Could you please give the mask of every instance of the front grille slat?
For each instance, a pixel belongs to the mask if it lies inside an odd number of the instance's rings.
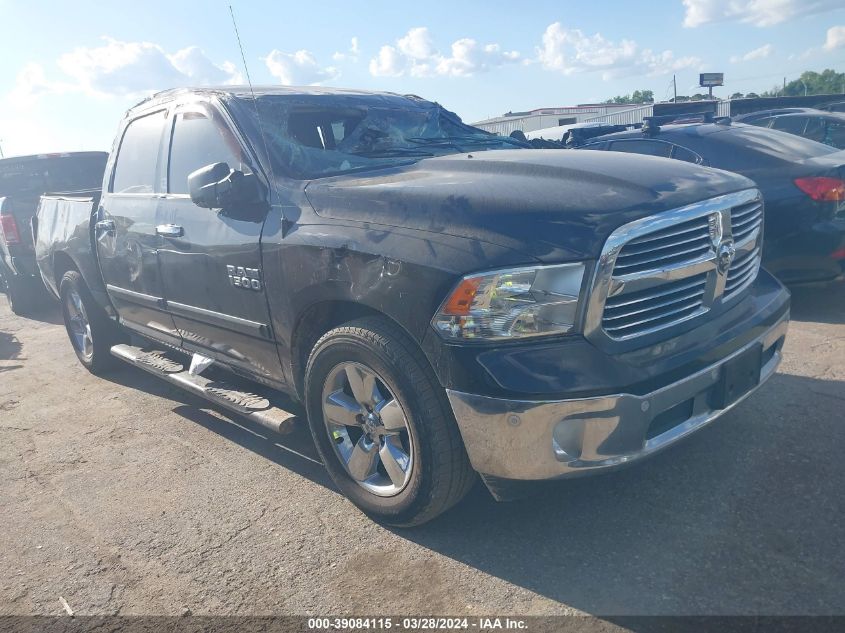
[[[693,217],[684,217],[680,210],[673,212],[678,221],[667,228],[665,221],[659,223],[665,228],[644,232],[641,228],[631,239],[619,246],[610,275],[615,294],[605,298],[601,320],[602,329],[611,338],[626,339],[657,331],[704,313],[713,308],[715,303],[733,299],[753,282],[759,269],[763,216],[763,204],[758,198],[748,202],[749,196],[743,196],[739,205],[720,207],[711,205],[707,211],[701,210]],[[756,244],[750,252],[743,252],[734,259],[721,284],[717,284],[717,245],[720,221],[726,238],[732,237],[739,250],[744,251],[752,238]],[[646,278],[652,280],[644,290],[641,282]]]
[[[672,238],[664,238],[645,243],[628,244],[625,248],[625,257],[632,255],[649,252],[653,249],[665,248],[698,242],[703,239],[697,230],[689,234],[693,237],[680,236],[676,241],[672,241]],[[662,244],[665,240],[667,245]]]
[[[625,248],[643,244],[649,244],[658,241],[668,239],[681,239],[688,234],[697,234],[703,229],[709,230],[709,224],[706,222],[698,222],[691,225],[688,223],[648,234],[643,237],[632,240],[625,245]]]
[[[703,241],[700,237],[699,244],[687,248],[667,247],[662,247],[656,250],[667,252],[644,253],[640,255],[618,258],[615,271],[621,275],[639,272],[693,258],[696,254],[700,255],[706,253],[710,248],[709,239]]]
[[[685,283],[677,287],[658,286],[658,287],[640,291],[635,293],[625,294],[607,300],[605,305],[607,309],[615,308],[647,301],[659,299],[667,295],[682,291],[700,285],[704,284],[706,280],[703,275],[692,279],[689,283]]]
[[[692,303],[667,311],[656,317],[644,318],[633,322],[615,326],[605,326],[605,330],[610,333],[618,333],[639,326],[639,329],[649,329],[657,323],[664,322],[673,318],[689,316],[701,307],[700,302]],[[643,328],[644,324],[649,327]]]
[[[604,319],[605,323],[613,322],[617,322],[621,319],[627,319],[633,316],[642,315],[666,308],[676,306],[691,300],[699,302],[704,291],[703,285],[700,287],[657,303],[646,304],[649,307],[642,307],[621,312],[612,311],[606,308]]]
[[[750,252],[734,260],[729,270],[726,282],[724,298],[728,299],[734,296],[751,282],[755,278],[759,268],[760,256],[760,249],[758,247]]]
[[[744,207],[739,207],[732,210],[731,218],[732,232],[733,238],[736,243],[740,243],[749,238],[753,232],[762,226],[763,218],[763,208],[761,203],[755,203]]]
[[[736,207],[732,210],[731,214],[732,218],[742,218],[754,214],[759,214],[762,210],[762,205],[758,200],[749,204]]]
[[[756,266],[746,272],[743,276],[737,278],[726,285],[725,298],[730,298],[733,296],[756,278],[757,271]]]
[[[730,282],[733,278],[741,275],[756,264],[756,251],[742,260],[736,261],[731,267],[728,274],[728,282]]]
[[[610,334],[628,335],[633,330],[644,330],[657,326],[672,318],[683,318],[702,307],[707,278],[705,273],[693,277],[672,282],[648,290],[635,292],[629,295],[624,294],[608,299],[605,304],[603,322],[604,330]]]

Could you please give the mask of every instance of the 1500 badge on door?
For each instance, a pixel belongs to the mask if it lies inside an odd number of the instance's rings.
[[[227,271],[230,282],[233,286],[257,291],[261,290],[260,270],[255,268],[247,268],[238,266],[226,265]]]

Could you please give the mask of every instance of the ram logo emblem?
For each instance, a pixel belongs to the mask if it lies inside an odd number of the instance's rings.
[[[232,285],[239,288],[250,289],[256,291],[261,291],[262,287],[261,282],[261,274],[259,269],[255,268],[249,268],[238,266],[226,265],[229,280]]]

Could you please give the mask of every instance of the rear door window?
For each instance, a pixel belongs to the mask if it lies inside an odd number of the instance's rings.
[[[610,148],[613,151],[634,153],[669,158],[671,154],[673,146],[669,143],[661,141],[649,140],[619,140],[611,143]]]
[[[188,194],[188,176],[193,172],[211,164],[225,162],[231,168],[241,171],[245,170],[242,152],[238,140],[223,123],[212,120],[206,113],[192,111],[179,113],[175,119],[168,166],[168,192],[174,194]]]
[[[749,120],[748,123],[759,127],[770,127],[775,118],[776,117],[764,117],[762,118]]]
[[[826,122],[822,117],[813,117],[808,118],[806,126],[803,133],[803,137],[819,142],[824,142]]]
[[[160,111],[134,120],[126,127],[117,156],[111,191],[115,193],[154,193],[157,169],[157,160],[165,119],[165,111]]]
[[[799,135],[803,135],[805,127],[807,123],[807,117],[787,116],[776,117],[772,125],[773,130],[774,129]]]
[[[825,135],[823,142],[836,148],[841,149],[845,149],[845,122],[841,123],[829,121],[826,126]]]
[[[686,148],[676,145],[674,145],[672,153],[672,158],[696,164],[702,164],[703,160],[701,156],[694,152]]]

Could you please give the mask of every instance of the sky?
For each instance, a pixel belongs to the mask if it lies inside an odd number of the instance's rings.
[[[698,72],[724,72],[726,85],[713,91],[718,96],[765,90],[798,76],[803,70],[845,69],[845,0],[639,0],[495,2],[467,1],[268,2],[232,0],[252,84],[320,85],[411,93],[439,102],[469,122],[516,111],[600,101],[639,89],[652,89],[658,101],[671,97],[672,75],[676,75],[679,95],[697,93]],[[0,0],[4,52],[0,56],[0,147],[6,156],[43,152],[108,149],[125,109],[156,91],[177,86],[243,83],[246,77],[227,2],[99,1],[52,2]]]

